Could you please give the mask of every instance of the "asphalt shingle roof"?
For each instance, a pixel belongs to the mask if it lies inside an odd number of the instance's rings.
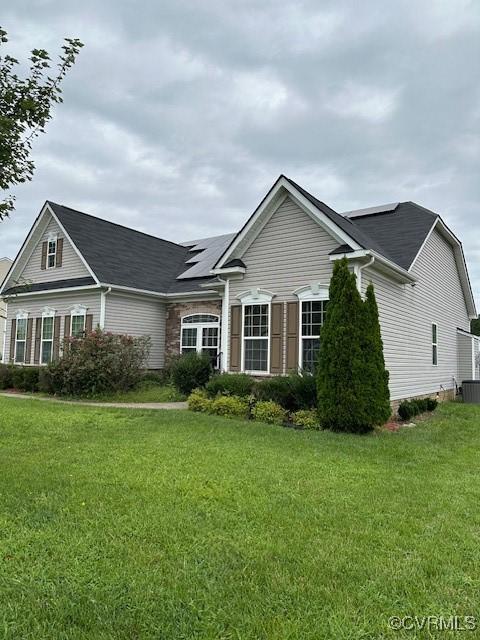
[[[167,292],[179,273],[185,270],[185,263],[188,253],[188,248],[89,215],[49,201],[50,206],[100,282],[163,293]]]
[[[205,290],[200,286],[212,281],[209,271],[237,234],[231,234],[194,241],[180,245],[101,219],[49,201],[50,206],[100,282],[163,293],[182,293]],[[350,212],[344,215],[338,213],[291,180],[286,178],[305,198],[363,248],[373,250],[392,261],[404,269],[408,270],[438,215],[412,202],[397,203],[388,207],[378,207]],[[342,252],[349,247],[341,245]]]

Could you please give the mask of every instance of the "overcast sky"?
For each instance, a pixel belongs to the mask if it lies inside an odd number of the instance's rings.
[[[480,298],[480,0],[449,0],[279,1],[179,0],[62,0],[3,0],[0,23],[9,33],[8,51],[24,61],[33,47],[46,48],[52,55],[59,50],[64,36],[79,37],[86,45],[64,84],[64,104],[58,107],[45,135],[34,143],[34,158],[37,168],[33,182],[16,189],[17,208],[10,220],[0,224],[0,255],[14,256],[46,198],[169,239],[179,241],[238,230],[280,173],[285,173],[338,211],[401,200],[413,200],[439,213],[463,241],[477,302]]]

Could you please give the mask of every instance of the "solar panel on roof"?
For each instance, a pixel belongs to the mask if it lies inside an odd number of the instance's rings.
[[[181,243],[182,245],[190,248],[191,257],[187,259],[185,265],[193,265],[176,278],[179,279],[184,279],[205,277],[210,275],[210,271],[218,259],[224,252],[236,234],[228,234],[219,236]]]
[[[345,217],[352,218],[365,216],[377,214],[382,213],[387,213],[395,211],[399,204],[399,202],[394,202],[396,203],[391,203],[377,206],[343,212],[342,215]]]

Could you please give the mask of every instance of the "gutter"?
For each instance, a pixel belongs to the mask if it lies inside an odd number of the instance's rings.
[[[370,259],[366,264],[362,265],[356,265],[355,270],[356,268],[357,282],[357,287],[359,291],[360,294],[362,294],[362,271],[367,268],[371,266],[372,266],[375,261],[375,257],[373,254]]]
[[[105,326],[106,308],[106,296],[112,291],[112,287],[108,287],[105,291],[102,288],[101,295],[100,314],[99,325],[102,330],[103,330]]]

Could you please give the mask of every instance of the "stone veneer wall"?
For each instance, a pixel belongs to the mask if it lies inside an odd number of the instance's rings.
[[[221,314],[222,300],[211,300],[209,301],[181,302],[182,303],[168,303],[166,310],[166,333],[165,358],[166,364],[173,357],[180,353],[180,342],[181,318],[187,315],[198,313],[211,313],[219,316],[221,322]]]

